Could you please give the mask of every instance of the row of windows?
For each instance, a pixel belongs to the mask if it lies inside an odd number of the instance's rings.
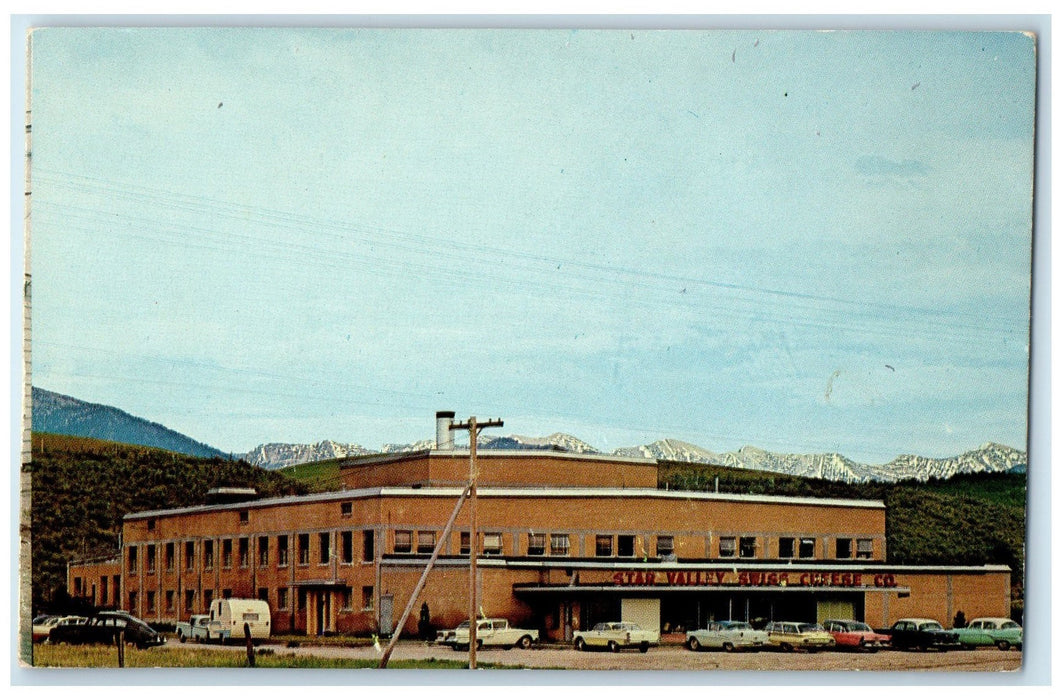
[[[220,540],[220,566],[224,569],[250,567],[253,563],[260,567],[269,566],[273,556],[278,567],[289,566],[291,537],[287,535],[255,537],[255,557],[252,563],[252,537],[228,538]],[[297,565],[328,564],[335,555],[340,563],[351,564],[355,561],[355,531],[340,531],[335,539],[337,551],[333,552],[333,533],[301,533],[294,536],[295,558]],[[718,558],[771,558],[765,538],[753,536],[723,536],[718,538]],[[594,556],[602,558],[648,556],[646,551],[636,551],[637,537],[629,534],[597,534],[594,540]],[[432,554],[437,544],[437,532],[433,530],[395,530],[392,551],[396,554]],[[571,556],[571,539],[568,533],[532,533],[527,534],[526,556]],[[776,559],[813,559],[819,557],[819,538],[807,537],[778,537]],[[869,538],[834,538],[832,556],[836,559],[873,559],[873,540]],[[503,541],[501,532],[484,532],[480,534],[479,553],[487,556],[503,554]],[[675,553],[675,541],[672,535],[657,535],[653,556],[670,559]],[[207,539],[200,543],[202,570],[209,571],[216,567],[215,541]],[[164,571],[173,572],[177,567],[178,543],[170,542],[161,545]],[[375,556],[375,532],[365,529],[362,533],[361,562],[372,562]],[[183,542],[183,562],[186,572],[196,568],[196,542]],[[159,545],[149,544],[145,546],[145,568],[148,574],[156,572]],[[138,572],[139,561],[137,545],[128,547],[128,570],[132,575]],[[459,532],[459,555],[470,554],[470,532]],[[822,554],[829,559],[829,551]]]
[[[161,612],[166,614],[191,613],[198,609],[197,602],[198,592],[194,589],[185,589],[182,596],[180,591],[171,589],[162,592],[162,610],[157,609],[160,601],[156,591],[150,590],[144,592],[145,615],[153,616]],[[337,593],[340,610],[353,610],[356,602],[362,611],[373,610],[374,592],[373,586],[362,586],[360,600],[356,601],[353,588],[349,587],[340,588]],[[292,596],[289,587],[277,587],[272,594],[269,588],[263,587],[257,590],[258,599],[266,601],[276,610],[290,610]],[[296,588],[295,600],[298,612],[305,611],[307,598],[305,588]],[[202,593],[203,602],[202,609],[208,610],[214,598],[215,590],[205,588]],[[128,597],[130,610],[136,611],[139,600],[139,591],[130,591]],[[221,598],[231,598],[233,593],[231,589],[221,589]],[[177,610],[178,597],[183,604],[183,611]]]
[[[766,546],[766,539],[753,536],[723,536],[718,538],[718,557],[723,558],[769,558],[769,553],[760,549]],[[597,534],[594,541],[594,556],[604,558],[646,556],[644,551],[636,551],[636,535]],[[570,535],[563,533],[528,533],[526,556],[569,556],[571,551]],[[399,554],[414,552],[414,543],[418,554],[431,554],[436,546],[436,531],[396,530],[395,534],[393,552]],[[819,557],[819,540],[815,537],[780,537],[777,542],[777,559],[813,559]],[[872,538],[834,538],[834,559],[872,559],[874,551]],[[502,551],[502,533],[486,532],[481,534],[479,553],[486,555],[500,555]],[[674,557],[675,552],[674,536],[658,534],[655,538],[655,556],[662,558]],[[468,532],[461,532],[459,553],[466,556],[470,551],[470,536]]]
[[[308,565],[314,560],[319,564],[329,564],[334,556],[338,556],[340,563],[350,564],[354,562],[355,531],[338,532],[337,552],[333,552],[332,532],[317,533],[315,553],[317,557],[312,557],[311,546],[312,539],[309,533],[297,534],[294,539],[296,563],[300,565]],[[273,556],[279,568],[290,564],[292,538],[288,535],[266,536],[255,537],[255,564],[260,567],[269,566]],[[236,539],[228,538],[220,540],[220,567],[226,569],[233,568],[235,562],[241,569],[252,566],[252,537],[241,537]],[[197,560],[195,540],[180,543],[183,549],[183,566],[186,572],[195,570],[197,561],[201,561],[202,570],[211,570],[219,563],[215,555],[215,540],[207,539],[200,542],[200,559]],[[177,561],[178,543],[169,542],[161,545],[163,569],[168,572],[173,572],[182,564]],[[371,530],[364,530],[361,536],[362,542],[361,553],[363,562],[371,562],[375,557],[375,533]],[[159,545],[149,544],[144,546],[144,566],[147,573],[153,573],[157,570]],[[129,546],[127,568],[130,574],[136,574],[140,565],[138,546]]]

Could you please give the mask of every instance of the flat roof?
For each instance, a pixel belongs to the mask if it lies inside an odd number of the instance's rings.
[[[583,453],[560,450],[542,449],[489,449],[477,448],[478,459],[544,457],[577,461],[621,463],[636,466],[658,466],[657,460],[653,458],[626,457],[599,453]],[[380,453],[348,457],[340,461],[340,468],[384,464],[429,457],[470,457],[470,450],[466,448],[457,448],[450,450],[432,448],[408,452]]]
[[[477,498],[556,498],[663,499],[755,503],[874,509],[885,509],[884,501],[879,500],[867,500],[779,496],[634,488],[598,487],[491,487],[477,487]],[[408,497],[457,499],[464,492],[464,487],[378,487],[338,491],[300,496],[275,497],[235,503],[202,505],[170,509],[144,511],[126,514],[123,520],[131,520],[173,515],[224,511],[383,497]]]

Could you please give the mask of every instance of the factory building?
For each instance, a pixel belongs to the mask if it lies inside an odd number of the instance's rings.
[[[476,583],[481,613],[539,629],[544,638],[562,642],[599,621],[628,619],[667,633],[722,619],[820,621],[828,617],[856,618],[881,628],[902,617],[931,617],[948,624],[960,609],[966,617],[1010,615],[1010,569],[1005,566],[900,566],[887,563],[884,503],[877,501],[674,491],[658,488],[656,461],[549,451],[478,451]],[[468,616],[470,534],[467,502],[445,542],[440,537],[469,478],[469,450],[455,448],[448,425],[451,413],[438,414],[437,449],[348,459],[341,466],[341,486],[329,493],[134,513],[124,516],[121,554],[109,560],[70,563],[67,589],[101,606],[120,608],[151,622],[171,622],[202,612],[218,597],[254,597],[270,603],[274,631],[312,634],[392,633],[433,551],[441,544],[439,558],[415,604],[427,603],[434,627],[453,627]],[[412,615],[403,634],[417,634],[417,618]]]

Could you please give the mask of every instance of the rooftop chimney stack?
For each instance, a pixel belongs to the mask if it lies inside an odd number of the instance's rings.
[[[438,411],[436,414],[436,449],[443,450],[454,450],[454,442],[453,433],[451,427],[456,413],[452,411]]]

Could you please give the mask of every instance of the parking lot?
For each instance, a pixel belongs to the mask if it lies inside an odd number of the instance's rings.
[[[667,645],[650,649],[645,655],[636,651],[612,653],[602,651],[582,652],[564,646],[547,646],[525,650],[488,649],[477,652],[478,663],[533,668],[589,670],[623,670],[818,671],[1014,671],[1021,668],[1021,652],[1014,650],[1003,652],[993,647],[969,651],[927,652],[885,650],[875,653],[824,651],[819,653],[770,651],[731,653],[716,651],[694,653],[680,646]],[[321,657],[374,659],[381,655],[373,647],[299,646],[294,648],[266,644],[259,648],[278,655],[288,654],[315,655]],[[444,646],[412,641],[398,643],[392,655],[391,660],[452,659],[468,659],[468,652],[456,652]]]

